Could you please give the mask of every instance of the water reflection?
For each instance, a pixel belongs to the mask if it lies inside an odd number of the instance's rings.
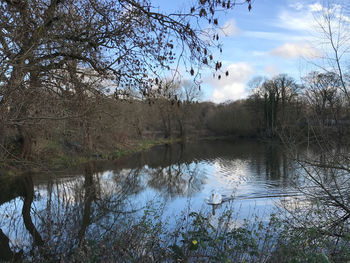
[[[55,259],[56,255],[70,255],[74,249],[81,247],[89,240],[95,240],[128,221],[139,217],[150,203],[158,203],[169,213],[177,213],[186,208],[188,198],[194,210],[206,206],[205,199],[214,188],[226,195],[234,194],[237,199],[237,205],[244,204],[246,209],[253,203],[257,207],[258,198],[264,198],[265,203],[259,203],[265,210],[273,205],[266,198],[287,192],[292,182],[290,178],[291,167],[278,145],[266,145],[252,141],[233,142],[216,141],[161,147],[157,147],[148,152],[136,154],[113,163],[87,163],[78,175],[63,175],[54,177],[46,175],[29,175],[3,180],[0,195],[0,256],[0,260],[16,259],[23,254],[29,258],[39,253],[42,257]]]
[[[22,211],[23,224],[28,232],[31,236],[33,241],[32,244],[34,246],[41,246],[44,242],[41,236],[32,221],[30,213],[31,207],[34,197],[34,188],[33,181],[31,176],[25,176],[21,177],[18,177],[5,182],[1,182],[2,190],[0,196],[0,200],[1,204],[8,202],[18,197],[22,198]],[[9,238],[5,235],[2,229],[0,229],[0,248],[1,246],[0,255],[0,259],[5,260],[9,260],[13,258],[17,258],[19,255],[19,253],[13,252],[10,247],[10,242]],[[9,218],[9,214],[5,214],[5,217]]]

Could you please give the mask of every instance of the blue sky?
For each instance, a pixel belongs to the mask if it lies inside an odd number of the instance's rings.
[[[314,17],[323,7],[323,2],[310,0],[255,0],[252,5],[252,9],[249,13],[246,5],[236,7],[225,16],[220,16],[221,24],[226,35],[221,37],[223,45],[223,53],[217,57],[223,62],[224,70],[228,69],[230,73],[229,77],[219,80],[214,80],[211,73],[203,73],[203,79],[204,95],[202,99],[217,102],[240,99],[248,96],[249,92],[246,83],[253,77],[257,75],[272,77],[280,73],[285,73],[293,77],[298,81],[303,76],[312,69],[312,62],[320,57],[321,52],[315,43],[315,31],[316,25]],[[159,5],[172,9],[178,7],[189,6],[188,2],[159,0]]]
[[[307,71],[311,70],[311,62],[319,56],[320,52],[314,44],[313,33],[315,25],[314,16],[322,7],[321,3],[317,1],[265,0],[256,0],[253,4],[253,9],[249,13],[244,6],[238,7],[225,17],[224,28],[229,28],[229,34],[223,38],[224,49],[221,57],[224,62],[224,66],[228,68],[230,72],[230,77],[222,81],[214,81],[209,78],[205,80],[205,94],[204,99],[218,102],[222,102],[228,100],[234,100],[247,97],[249,93],[247,83],[253,76],[260,75],[268,77],[272,77],[280,73],[286,73],[294,78],[298,81]]]

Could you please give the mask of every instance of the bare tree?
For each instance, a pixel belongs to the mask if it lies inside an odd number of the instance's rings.
[[[329,72],[325,73],[312,72],[308,74],[308,76],[304,78],[306,87],[305,94],[308,100],[308,102],[312,107],[314,111],[315,120],[318,120],[321,125],[323,126],[332,124],[337,125],[340,117],[339,115],[342,107],[342,99],[339,95],[340,86],[342,85],[339,76],[334,73]]]
[[[305,94],[307,99],[305,106],[305,115],[312,134],[313,143],[307,153],[301,155],[298,149],[299,140],[292,141],[284,137],[286,144],[291,148],[291,156],[299,165],[299,180],[304,185],[298,189],[305,194],[306,200],[305,204],[300,203],[292,213],[294,226],[303,230],[316,229],[321,238],[326,237],[337,245],[331,248],[330,254],[337,257],[342,246],[347,245],[347,237],[350,232],[350,201],[349,190],[350,162],[348,138],[346,134],[337,132],[348,122],[348,116],[343,113],[348,111],[349,103],[348,84],[346,79],[349,47],[349,25],[346,18],[349,12],[340,5],[329,3],[315,17],[319,27],[319,37],[325,52],[323,63],[318,65],[322,72],[312,72],[304,78],[306,89]]]
[[[347,67],[348,56],[350,49],[349,41],[350,39],[350,29],[347,16],[349,12],[348,7],[345,3],[338,4],[337,1],[328,1],[324,7],[314,16],[318,27],[316,28],[319,45],[323,52],[322,57],[323,63],[316,65],[325,72],[334,73],[338,75],[340,83],[339,90],[344,93],[345,98],[349,101],[348,84],[346,83],[345,70]]]
[[[261,106],[259,102],[263,101],[263,109],[257,110],[264,113],[265,132],[267,136],[276,136],[278,132],[287,128],[288,121],[292,116],[291,108],[293,107],[293,103],[297,97],[301,89],[301,86],[297,84],[295,80],[285,74],[281,74],[271,79],[265,79],[262,77],[257,77],[251,80],[249,84],[253,93],[250,98],[256,103]]]
[[[203,94],[199,87],[194,83],[189,80],[185,80],[181,82],[181,90],[180,99],[185,102],[190,103],[197,101],[203,96]]]

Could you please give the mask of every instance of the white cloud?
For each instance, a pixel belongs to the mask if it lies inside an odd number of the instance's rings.
[[[278,16],[278,21],[276,22],[276,26],[281,27],[285,29],[292,30],[308,32],[313,32],[314,30],[319,28],[319,23],[322,22],[322,13],[329,13],[333,15],[337,18],[342,20],[346,22],[350,21],[350,17],[343,14],[344,6],[337,4],[333,4],[329,6],[324,6],[318,2],[308,5],[299,10],[293,9],[295,10],[286,9],[281,12]]]
[[[226,21],[222,29],[223,34],[226,36],[232,36],[237,35],[240,31],[240,30],[237,25],[234,19],[229,19],[231,20]]]
[[[251,65],[245,62],[241,62],[229,65],[224,71],[229,71],[229,77],[223,76],[220,80],[216,79],[211,79],[207,81],[214,89],[211,95],[211,100],[217,103],[220,103],[229,100],[235,100],[245,98],[248,94],[246,88],[246,83],[250,78],[254,72],[254,71]]]
[[[299,57],[303,57],[308,59],[315,58],[327,57],[327,54],[332,55],[333,50],[327,35],[324,31],[324,27],[327,31],[328,24],[328,20],[323,16],[328,14],[331,19],[330,24],[332,31],[333,39],[339,47],[340,53],[346,54],[350,37],[350,18],[344,10],[346,6],[337,4],[323,5],[318,2],[314,2],[311,4],[305,5],[305,7],[299,11],[288,9],[283,10],[279,15],[275,25],[284,29],[285,33],[290,34],[291,40],[281,39],[285,44],[270,51],[271,55],[283,57],[283,58],[294,59]],[[300,36],[305,35],[305,39],[297,40],[296,35]]]
[[[323,10],[323,6],[319,3],[315,3],[308,6],[308,7],[311,12],[318,12]]]
[[[296,2],[289,5],[289,6],[299,11],[300,10],[304,8],[304,5],[300,2]]]
[[[301,57],[307,58],[310,59],[318,57],[320,57],[320,51],[315,48],[310,45],[311,44],[305,43],[300,42],[298,43],[285,43],[285,44],[274,49],[270,51],[270,55],[277,56],[289,59],[295,59]]]
[[[314,18],[313,13],[309,11],[311,10],[301,11],[291,11],[283,10],[279,15],[278,19],[278,23],[276,23],[276,26],[281,27],[288,30],[304,31],[304,33],[312,31],[313,28],[317,25]]]

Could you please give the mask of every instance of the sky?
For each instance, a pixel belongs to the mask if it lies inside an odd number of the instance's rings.
[[[236,7],[224,17],[220,17],[224,33],[221,38],[223,45],[223,52],[218,59],[222,61],[224,71],[229,70],[229,77],[218,80],[213,79],[212,74],[208,72],[202,74],[204,94],[202,100],[208,100],[218,103],[245,98],[250,94],[246,83],[254,76],[265,76],[269,78],[281,73],[286,73],[300,82],[300,78],[312,69],[314,61],[320,57],[321,53],[315,41],[317,25],[314,18],[317,12],[321,11],[324,3],[320,1],[306,0],[255,0],[252,4],[252,9],[249,13],[246,5]],[[174,5],[174,1],[159,0],[162,4]]]
[[[293,77],[298,81],[311,67],[313,60],[318,58],[320,53],[314,40],[315,23],[314,14],[322,9],[321,2],[306,0],[302,1],[282,0],[254,0],[252,9],[249,13],[244,7],[239,7],[235,9],[225,18],[224,29],[228,28],[228,34],[222,38],[224,47],[222,56],[224,59],[224,67],[228,69],[230,73],[229,77],[223,81],[208,79],[205,82],[205,93],[203,99],[213,101],[218,103],[230,100],[234,100],[246,98],[250,92],[247,83],[251,78],[258,75],[270,78],[281,73],[285,73]]]

